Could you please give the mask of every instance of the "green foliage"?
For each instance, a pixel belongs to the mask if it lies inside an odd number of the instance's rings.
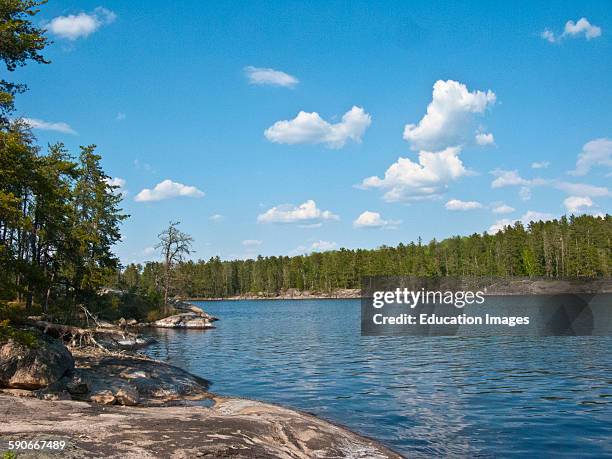
[[[538,276],[554,278],[584,278],[610,276],[612,272],[612,216],[598,217],[585,215],[550,221],[531,223],[527,229],[519,222],[494,235],[478,234],[462,237],[454,237],[440,241],[433,240],[427,245],[420,243],[400,244],[396,247],[383,247],[373,250],[340,250],[293,257],[259,257],[254,260],[221,261],[218,257],[205,261],[187,261],[174,266],[171,294],[187,297],[222,297],[258,293],[272,295],[291,289],[325,292],[346,288],[359,288],[361,276],[388,275],[436,276]],[[118,281],[122,288],[129,284],[135,291],[143,293],[161,291],[164,277],[164,264],[150,262],[143,265],[129,265],[119,276]]]
[[[20,323],[23,319],[24,315],[24,305],[19,303],[14,302],[0,303],[0,321],[8,321],[14,324]]]
[[[153,309],[149,311],[146,316],[146,322],[153,322],[172,315],[179,313],[172,308],[158,307],[160,308]]]
[[[111,321],[115,321],[122,317],[128,319],[135,319],[139,321],[145,320],[152,311],[157,311],[161,309],[161,302],[149,298],[143,295],[139,295],[134,293],[125,293],[121,295],[117,294],[109,294],[98,297],[87,304],[89,310],[94,314],[103,319]]]
[[[119,205],[123,196],[107,183],[109,177],[105,175],[100,165],[101,157],[95,153],[95,145],[86,147],[81,147],[81,151],[76,183],[73,189],[74,225],[72,229],[74,237],[73,244],[68,253],[74,269],[72,272],[75,289],[80,292],[93,292],[105,282],[105,277],[116,269],[118,261],[112,252],[112,246],[120,240],[119,224],[128,216],[122,214]]]
[[[0,0],[0,60],[3,61],[8,71],[13,71],[19,66],[24,66],[28,60],[41,63],[48,63],[40,53],[47,46],[48,41],[44,34],[44,29],[34,26],[31,19],[38,13],[37,7],[47,2],[46,1],[24,0]],[[0,125],[5,126],[9,124],[8,116],[13,109],[15,94],[25,91],[25,86],[9,82],[2,79],[0,83]]]
[[[10,451],[4,451],[2,457],[4,459],[14,459],[17,457],[15,453],[16,452]]]
[[[533,252],[530,247],[525,247],[522,252],[522,256],[524,269],[526,275],[530,276],[534,276],[538,274],[538,268],[534,253]]]
[[[9,320],[2,320],[0,323],[0,344],[12,340],[28,347],[33,348],[37,347],[39,344],[37,335],[30,331],[16,328],[10,325]]]
[[[15,300],[24,306],[22,317],[38,312],[36,305],[41,305],[44,312],[52,312],[59,320],[67,321],[74,315],[75,305],[89,302],[98,303],[96,292],[118,268],[118,261],[111,249],[120,238],[119,226],[126,217],[119,206],[122,198],[116,187],[109,185],[109,178],[101,168],[101,159],[93,145],[82,147],[78,158],[74,158],[62,144],[51,145],[46,152],[42,153],[24,122],[9,120],[15,94],[25,90],[25,86],[1,80],[0,85],[0,300],[10,301]],[[48,43],[43,29],[35,26],[33,20],[44,1],[30,0],[0,0],[0,58],[9,72],[30,61],[48,63],[40,53]],[[138,305],[132,307],[137,310],[146,309]],[[120,311],[123,306],[119,305],[114,308]]]
[[[0,0],[0,58],[5,64],[9,71],[15,70],[17,66],[25,65],[27,59],[42,63],[48,63],[40,53],[49,43],[44,35],[44,29],[34,26],[30,19],[38,13],[37,7],[46,3],[46,1],[22,0]]]
[[[95,153],[95,146],[82,147],[77,161],[68,153],[62,144],[52,145],[45,154],[41,153],[27,127],[21,122],[9,122],[8,115],[13,107],[13,95],[24,90],[24,86],[0,81],[0,299],[25,301],[26,312],[31,314],[34,303],[38,302],[47,310],[51,300],[66,305],[92,297],[108,275],[117,269],[118,263],[110,248],[119,240],[119,225],[125,217],[118,205],[122,197],[110,185],[100,165],[100,156]],[[40,53],[47,44],[43,30],[33,25],[32,19],[44,1],[24,0],[0,0],[0,57],[9,72],[29,61],[47,63]]]
[[[61,143],[50,147],[46,155],[40,154],[27,132],[11,129],[0,133],[0,299],[24,299],[29,310],[34,302],[41,303],[46,310],[50,301],[69,299],[74,303],[83,302],[95,296],[96,291],[118,267],[118,261],[112,252],[112,246],[120,239],[119,226],[125,217],[118,206],[122,196],[109,183],[100,166],[100,156],[94,153],[94,146],[83,147],[78,161],[72,159]]]

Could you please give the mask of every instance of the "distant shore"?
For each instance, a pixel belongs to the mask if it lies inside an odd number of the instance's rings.
[[[499,279],[492,282],[487,280],[477,287],[482,290],[486,296],[530,295],[592,294],[603,293],[612,293],[612,278],[602,278],[599,279]],[[183,300],[188,301],[229,301],[252,300],[312,300],[335,299],[359,299],[363,298],[361,289],[339,289],[329,292],[302,291],[295,289],[289,289],[276,295],[263,293],[240,295],[225,297],[189,297]]]
[[[361,299],[361,289],[339,289],[329,293],[321,292],[301,291],[294,289],[290,289],[277,295],[267,294],[263,293],[232,296],[228,297],[192,297],[183,299],[188,302],[195,301],[228,301],[251,300],[303,300],[326,299]]]

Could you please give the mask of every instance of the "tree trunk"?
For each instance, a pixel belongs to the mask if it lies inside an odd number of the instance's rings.
[[[170,263],[166,262],[165,272],[164,287],[164,303],[163,307],[164,313],[168,313],[169,312],[168,303],[168,295],[170,279],[169,278],[169,272],[170,272],[169,268],[169,264]]]

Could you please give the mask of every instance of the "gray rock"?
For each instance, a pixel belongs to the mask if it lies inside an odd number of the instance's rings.
[[[184,313],[189,313],[194,314],[199,317],[206,319],[211,322],[218,320],[218,318],[214,317],[195,305],[186,301],[181,300],[178,298],[174,298],[169,301],[173,308]]]
[[[89,392],[89,388],[86,382],[83,381],[80,376],[76,376],[66,384],[66,389],[70,394],[75,395],[80,395],[85,394]]]
[[[108,295],[113,295],[122,296],[126,294],[124,293],[127,293],[122,290],[109,287],[103,287],[98,290],[97,294],[101,296]]]
[[[86,401],[102,402],[101,398],[95,396],[101,394],[110,394],[119,403],[129,404],[137,401],[138,405],[156,405],[168,403],[181,398],[185,396],[196,399],[207,395],[208,381],[193,375],[179,368],[149,359],[132,356],[111,355],[104,353],[90,352],[86,350],[76,350],[77,370],[82,380],[88,384],[91,393],[73,398]]]
[[[43,388],[58,381],[67,373],[74,369],[74,360],[70,352],[60,341],[36,331],[31,331],[37,335],[38,341],[36,347],[29,347],[11,339],[0,345],[0,387],[34,390]]]
[[[95,340],[101,345],[110,350],[132,350],[138,348],[144,347],[156,341],[151,337],[143,337],[133,333],[117,329],[96,329],[94,332]]]
[[[164,328],[188,328],[201,329],[214,328],[210,319],[198,315],[194,313],[187,312],[167,317],[151,323],[153,327]]]
[[[100,409],[89,404],[72,401],[58,402],[44,402],[35,399],[0,396],[0,412],[11,414],[10,422],[2,425],[4,438],[29,438],[33,435],[71,440],[70,457],[148,458],[153,457],[191,458],[199,455],[210,458],[341,458],[364,459],[401,459],[400,455],[371,440],[307,414],[250,400],[215,397],[215,404],[209,408],[198,406],[174,406],[158,408],[107,406],[102,416]],[[26,457],[57,457],[53,454],[35,452]],[[66,457],[66,449],[60,456]]]
[[[44,400],[49,400],[53,401],[62,400],[72,400],[70,393],[64,390],[63,391],[57,392],[40,392],[36,394],[39,399]]]

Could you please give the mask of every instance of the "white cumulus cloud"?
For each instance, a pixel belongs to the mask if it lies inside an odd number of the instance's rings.
[[[436,197],[443,193],[447,188],[449,183],[469,173],[457,155],[461,152],[461,147],[450,147],[440,152],[433,152],[421,151],[419,155],[418,164],[407,158],[400,158],[388,168],[383,178],[375,176],[364,179],[360,187],[365,189],[374,188],[380,188],[386,191],[383,197],[388,202],[408,201]]]
[[[568,182],[557,179],[549,180],[540,178],[526,179],[520,176],[516,170],[510,171],[497,169],[490,173],[496,176],[491,185],[494,189],[509,186],[521,186],[519,194],[522,200],[526,201],[531,198],[531,191],[533,187],[540,186],[545,186],[557,189],[573,196],[586,196],[591,197],[612,196],[607,187],[581,183]]]
[[[492,133],[483,133],[481,132],[476,134],[475,139],[477,144],[482,146],[491,145],[495,143],[494,137]]]
[[[602,31],[601,28],[592,24],[584,16],[575,22],[569,19],[565,25],[563,34],[566,36],[576,36],[583,35],[588,40],[601,36]]]
[[[209,220],[213,222],[214,223],[219,223],[225,220],[225,218],[223,215],[219,214],[214,214],[209,217]]]
[[[554,33],[548,29],[546,29],[540,34],[542,38],[551,43],[555,43],[557,40]]]
[[[47,25],[47,29],[57,36],[73,41],[79,38],[89,36],[103,26],[111,23],[116,20],[116,14],[108,9],[102,7],[98,7],[93,11],[89,13],[82,12],[77,14],[73,14],[66,16],[59,16],[52,19]]]
[[[527,225],[532,222],[553,220],[556,217],[552,214],[543,212],[529,210],[520,219],[523,224]]]
[[[561,34],[556,34],[549,29],[545,29],[541,34],[542,38],[551,43],[559,43],[566,38],[577,37],[583,36],[587,41],[602,36],[602,29],[599,27],[590,23],[587,18],[583,17],[575,22],[572,19],[567,21]]]
[[[324,144],[330,148],[342,148],[349,139],[359,143],[366,130],[371,124],[371,116],[360,107],[354,106],[343,115],[339,123],[332,124],[322,119],[318,113],[300,111],[294,119],[278,121],[264,132],[265,137],[271,142],[285,144]]]
[[[378,229],[383,228],[392,229],[396,229],[401,222],[394,220],[386,220],[381,217],[380,213],[376,212],[369,211],[365,211],[359,215],[357,219],[353,223],[354,228],[365,228]]]
[[[291,256],[306,254],[314,252],[323,252],[337,249],[339,245],[335,242],[322,240],[318,240],[309,245],[301,245],[296,248],[289,253],[290,257]]]
[[[612,168],[612,140],[608,138],[600,138],[588,142],[584,145],[581,152],[578,157],[575,170],[570,173],[573,175],[584,175],[588,173],[593,166],[602,166]]]
[[[135,200],[141,202],[148,202],[159,201],[179,197],[201,198],[206,194],[194,186],[189,186],[167,179],[157,184],[153,189],[143,189],[135,196]]]
[[[298,223],[306,225],[318,224],[330,220],[339,220],[338,216],[327,210],[323,211],[318,208],[314,200],[308,200],[298,206],[287,204],[272,207],[262,214],[258,215],[257,220],[260,223]]]
[[[34,118],[22,118],[22,121],[31,128],[41,130],[54,131],[63,133],[68,134],[77,135],[77,133],[68,123],[62,122],[50,122]]]
[[[540,186],[546,186],[560,190],[572,196],[584,196],[589,197],[612,196],[607,187],[588,184],[563,181],[557,179],[549,180],[540,178],[526,179],[520,176],[516,170],[505,170],[497,169],[490,172],[496,177],[491,184],[491,188],[499,188],[511,186],[520,186],[519,196],[525,201],[531,199],[531,191],[533,187]]]
[[[536,169],[544,169],[549,167],[550,166],[550,162],[548,161],[542,161],[538,162],[534,162],[531,164],[531,168]]]
[[[514,208],[506,204],[502,203],[497,203],[499,204],[494,205],[493,210],[492,208],[493,213],[500,214],[505,214],[514,212],[515,210]]]
[[[520,175],[517,170],[510,170],[496,169],[490,172],[496,178],[492,181],[491,186],[493,188],[499,188],[511,186],[521,186],[522,188],[521,193],[526,194],[530,193],[529,187],[547,185],[553,183],[553,181],[540,178],[526,179],[521,176]]]
[[[480,202],[474,201],[463,201],[456,199],[450,199],[445,205],[445,209],[453,211],[465,211],[477,209],[484,207]]]
[[[491,185],[492,188],[498,188],[510,186],[516,186],[521,185],[523,186],[530,185],[530,181],[521,177],[516,170],[506,170],[496,169],[490,173],[496,177],[492,182]]]
[[[284,72],[270,68],[260,68],[252,66],[247,66],[244,70],[250,84],[257,85],[265,85],[278,86],[292,88],[296,86],[299,82],[297,78]]]
[[[585,197],[575,196],[571,196],[564,199],[563,203],[568,213],[578,213],[582,212],[587,208],[591,208],[594,204],[590,197],[583,196]]]
[[[515,220],[507,219],[502,219],[497,221],[492,225],[491,225],[487,231],[490,234],[495,234],[502,230],[508,226],[512,226],[515,222]]]
[[[404,129],[403,138],[411,144],[411,148],[415,150],[440,150],[449,146],[458,145],[464,142],[472,131],[475,116],[484,113],[486,109],[495,103],[496,95],[491,91],[476,91],[470,92],[464,84],[451,80],[446,81],[438,80],[433,87],[432,99],[427,108],[427,112],[417,124],[407,124]]]
[[[552,220],[556,217],[549,213],[545,213],[536,211],[528,210],[523,216],[518,219],[503,219],[499,220],[490,227],[487,232],[490,234],[495,234],[503,229],[507,226],[513,226],[519,220],[524,226],[528,226],[531,222],[546,221]]]
[[[320,252],[332,250],[336,249],[339,245],[335,242],[320,240],[316,241],[311,244],[311,249],[314,251],[318,251]]]
[[[579,196],[597,197],[606,196],[612,196],[608,188],[604,187],[581,183],[563,182],[557,182],[554,184],[555,188],[562,190],[570,195]]]

